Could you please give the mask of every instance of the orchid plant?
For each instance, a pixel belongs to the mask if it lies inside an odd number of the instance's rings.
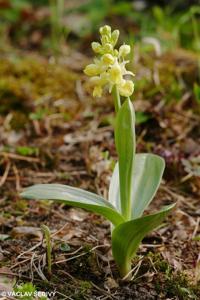
[[[164,159],[154,154],[146,153],[136,153],[135,120],[134,108],[129,98],[133,93],[134,89],[134,85],[132,80],[125,78],[135,75],[126,69],[127,60],[125,59],[131,50],[129,45],[122,45],[118,50],[115,48],[119,37],[119,30],[112,31],[110,27],[106,25],[100,28],[101,42],[92,42],[92,48],[96,55],[94,59],[94,63],[88,65],[84,70],[85,74],[91,77],[90,80],[93,87],[93,96],[100,97],[106,88],[114,97],[116,115],[115,126],[115,141],[118,157],[118,161],[115,166],[110,183],[108,201],[101,196],[78,188],[60,184],[38,184],[27,188],[22,192],[21,196],[28,199],[37,199],[61,201],[68,205],[85,209],[101,215],[111,222],[112,250],[113,256],[123,278],[129,278],[131,271],[131,262],[144,236],[160,225],[166,216],[173,208],[174,204],[165,207],[157,213],[147,215],[143,215],[144,210],[146,209],[152,200],[160,184],[165,166]],[[122,105],[121,97],[125,98]]]

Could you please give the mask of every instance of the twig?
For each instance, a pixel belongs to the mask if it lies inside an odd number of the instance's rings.
[[[87,255],[87,253],[82,253],[80,254],[75,256],[59,261],[52,263],[54,264],[58,264],[60,263],[69,261],[82,256]],[[89,251],[87,252],[91,252],[98,248],[110,246],[111,245],[105,244],[107,245],[98,245],[94,247]],[[74,252],[75,253],[76,253],[81,249],[83,248],[81,246],[79,249]]]
[[[0,156],[4,156],[5,158],[9,158],[13,159],[26,161],[29,162],[38,162],[36,163],[40,162],[40,159],[39,158],[31,157],[22,156],[17,154],[4,152],[0,152]]]
[[[30,260],[30,258],[27,258],[22,261],[15,263],[12,267],[11,265],[10,269],[13,269],[19,265],[20,265]]]
[[[114,296],[110,294],[106,291],[103,289],[102,289],[96,285],[92,282],[91,281],[92,286],[105,295],[109,298],[112,299],[119,299]]]
[[[132,270],[135,271],[133,275],[132,276],[131,280],[133,280],[136,276],[139,270],[142,263],[142,262],[143,256],[139,261],[135,268]]]
[[[63,296],[64,298],[61,299],[65,300],[66,299],[73,300],[73,298],[71,298],[71,297],[64,294],[60,292],[56,291],[56,294]]]
[[[59,233],[62,232],[62,231],[68,224],[69,223],[65,223],[60,229],[55,232],[51,234],[51,238],[52,238]]]
[[[193,232],[192,237],[192,239],[194,239],[197,233],[199,227],[200,221],[200,217],[198,217],[197,220],[196,225]]]
[[[82,256],[84,256],[88,253],[84,253],[77,255],[66,259],[55,262],[52,264],[57,264],[69,261]]]
[[[43,273],[41,269],[40,264],[38,265],[38,269],[34,262],[34,258],[32,262],[32,263],[36,271],[42,280],[43,280],[47,282],[48,280],[47,279]]]
[[[19,173],[17,168],[15,164],[13,166],[13,171],[15,175],[16,179],[16,190],[19,191],[21,190],[20,179]]]
[[[2,187],[6,181],[8,174],[10,170],[11,165],[10,161],[8,161],[3,175],[1,178],[0,183],[0,187]]]
[[[20,274],[7,272],[1,271],[0,270],[0,274],[10,276],[15,276],[19,278],[23,278],[29,280],[30,280],[32,279],[28,276]],[[42,280],[40,279],[36,279],[38,278],[34,279],[35,281],[42,282]]]
[[[29,249],[23,252],[17,256],[17,260],[18,259],[25,254],[30,252],[34,250],[42,244],[41,240],[40,242],[35,245]]]

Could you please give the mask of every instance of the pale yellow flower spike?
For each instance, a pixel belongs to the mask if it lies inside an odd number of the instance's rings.
[[[99,31],[101,36],[101,43],[97,42],[92,42],[92,49],[97,55],[94,60],[94,63],[88,65],[84,70],[85,74],[91,77],[91,81],[94,87],[93,94],[94,97],[101,97],[104,88],[108,88],[110,93],[115,85],[116,89],[117,88],[119,95],[126,97],[131,96],[134,90],[134,84],[131,80],[127,80],[124,76],[129,75],[135,76],[132,72],[128,71],[125,66],[129,61],[125,61],[125,57],[129,54],[131,50],[130,46],[125,44],[120,46],[119,50],[114,48],[118,40],[119,36],[119,30],[114,30],[112,33],[111,26],[106,25],[101,27]]]

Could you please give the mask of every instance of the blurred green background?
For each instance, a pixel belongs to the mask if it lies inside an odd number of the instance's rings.
[[[138,1],[88,0],[0,0],[0,45],[1,63],[0,74],[2,78],[0,82],[0,91],[1,111],[4,111],[4,104],[8,105],[8,98],[15,102],[25,103],[28,97],[31,101],[43,97],[58,99],[70,91],[63,89],[65,76],[63,70],[71,69],[81,76],[84,66],[91,60],[87,57],[92,55],[90,43],[98,38],[98,28],[105,23],[121,30],[120,43],[127,42],[132,46],[133,52],[130,58],[129,68],[136,72],[136,89],[135,98],[147,99],[151,101],[157,101],[161,99],[167,103],[180,101],[187,92],[191,93],[190,102],[192,108],[199,113],[200,93],[199,83],[200,73],[200,10],[199,1],[162,0],[158,1],[136,0]],[[50,71],[53,62],[56,69],[59,65],[62,70],[55,70],[42,74],[41,63],[34,63],[33,54],[48,60]],[[141,113],[138,122],[145,122],[149,118]],[[8,68],[14,74],[9,74],[9,81],[7,77]],[[62,83],[58,82],[57,71],[59,75],[59,79]],[[19,108],[24,105],[18,103]],[[19,58],[23,59],[18,64]]]
[[[173,0],[169,1],[165,0],[155,1],[140,0],[134,1],[94,0],[28,0],[0,0],[0,23],[1,39],[9,38],[16,46],[28,49],[37,48],[50,51],[50,50],[59,51],[61,46],[61,41],[66,43],[75,42],[81,37],[83,43],[91,39],[96,32],[100,24],[105,23],[113,24],[114,27],[120,27],[129,38],[133,38],[136,41],[150,35],[158,39],[162,44],[163,50],[178,46],[196,51],[200,51],[199,22],[200,10],[199,1],[187,1]]]

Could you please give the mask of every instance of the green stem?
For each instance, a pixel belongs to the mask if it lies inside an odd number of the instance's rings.
[[[120,266],[119,268],[120,274],[122,279],[126,281],[130,281],[130,280],[132,276],[131,267],[131,263],[129,262],[124,262],[124,265]]]
[[[116,113],[117,113],[121,106],[121,101],[118,89],[117,89],[116,85],[115,85],[112,90],[112,94],[114,99],[115,109]]]
[[[47,258],[47,262],[48,274],[51,275],[52,271],[51,264],[52,266],[51,259],[51,252],[52,250],[50,236],[50,232],[49,228],[45,225],[41,225],[41,228],[44,234],[46,242],[46,246]]]

